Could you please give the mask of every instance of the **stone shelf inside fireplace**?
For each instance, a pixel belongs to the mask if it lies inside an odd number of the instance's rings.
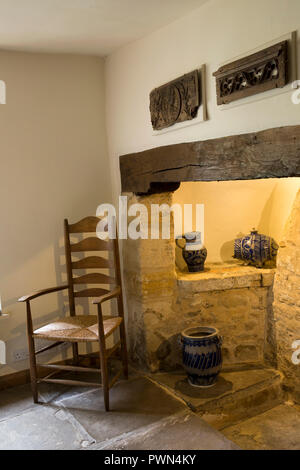
[[[268,287],[273,284],[275,269],[267,268],[260,268],[239,264],[211,264],[207,263],[204,272],[190,273],[187,271],[176,271],[177,283],[179,289],[181,288],[185,290],[192,291],[203,292],[256,287]]]
[[[161,335],[165,334],[169,345],[169,355],[159,362],[158,369],[162,370],[180,363],[179,354],[172,342],[172,337],[176,338],[179,332],[190,326],[199,325],[208,325],[217,328],[223,338],[223,362],[230,365],[256,363],[272,363],[274,354],[274,335],[272,318],[273,284],[276,269],[262,268],[262,269],[237,263],[219,264],[212,264],[206,263],[206,271],[197,273],[176,272],[176,279],[173,297],[173,307],[167,318],[165,326],[159,323],[159,331]],[[161,355],[164,350],[162,346],[158,350]]]

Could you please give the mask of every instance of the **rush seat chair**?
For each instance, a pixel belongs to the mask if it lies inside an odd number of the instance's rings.
[[[108,365],[108,359],[118,348],[121,353],[122,367],[125,378],[128,378],[128,366],[120,265],[118,243],[117,238],[106,241],[95,236],[97,225],[100,219],[91,215],[73,224],[69,224],[67,218],[64,222],[65,252],[68,284],[46,289],[21,297],[18,301],[26,303],[27,317],[27,330],[29,350],[31,384],[34,402],[38,403],[38,384],[42,382],[84,386],[103,387],[105,409],[109,412],[109,391],[122,373],[122,369],[111,379],[109,378]],[[64,290],[68,288],[69,307],[70,315],[34,330],[32,320],[31,301],[36,298],[48,294]],[[36,356],[41,353],[65,342],[72,343],[73,355],[73,365],[49,364],[37,364]],[[95,342],[99,344],[100,368],[84,367],[78,366],[80,359],[78,348],[79,342]],[[53,378],[62,371],[94,372],[100,374],[99,383]],[[95,305],[96,314],[76,315],[76,299],[82,297],[92,297]],[[102,316],[102,304],[113,298],[117,298],[118,316]],[[119,340],[110,349],[106,349],[106,339],[114,333],[119,328]],[[55,343],[35,351],[35,338],[47,340]],[[94,237],[88,236],[75,243],[71,243],[70,234],[86,234],[94,232]],[[106,257],[84,255],[78,260],[78,253],[93,252],[96,251],[106,252]],[[38,367],[49,368],[53,371],[45,377],[38,377]],[[110,285],[110,290],[99,287],[85,287],[89,285]],[[97,269],[99,272],[89,272],[82,275],[82,270]],[[113,273],[112,277],[99,271],[103,269]],[[77,260],[72,259],[75,252],[77,256]],[[78,289],[83,284],[84,288]]]

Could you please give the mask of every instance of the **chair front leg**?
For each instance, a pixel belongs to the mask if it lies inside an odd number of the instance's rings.
[[[31,385],[34,403],[38,403],[38,398],[37,375],[37,367],[36,362],[35,347],[33,335],[33,329],[31,312],[30,301],[26,301],[27,321],[27,331],[28,341],[29,353],[30,369]]]
[[[105,407],[106,411],[109,411],[109,380],[107,363],[106,350],[104,331],[103,324],[102,308],[100,303],[97,305],[98,309],[98,329],[99,345],[100,355],[101,373],[104,398]]]
[[[125,321],[124,316],[123,303],[122,296],[119,296],[117,301],[118,303],[118,311],[120,316],[122,316],[122,323],[121,323],[119,328],[120,332],[121,348],[121,356],[122,360],[124,377],[128,380],[128,358],[126,340]]]

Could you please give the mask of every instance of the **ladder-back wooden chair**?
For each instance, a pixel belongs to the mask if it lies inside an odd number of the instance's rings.
[[[38,403],[38,384],[42,382],[68,384],[66,385],[97,386],[97,383],[74,380],[66,380],[52,377],[63,371],[98,372],[102,379],[99,383],[99,387],[103,386],[105,409],[109,411],[109,390],[121,375],[122,369],[109,381],[108,366],[107,360],[116,350],[120,348],[124,376],[128,379],[128,367],[123,304],[118,239],[104,241],[95,236],[84,238],[76,243],[71,244],[70,235],[95,232],[100,218],[92,216],[83,219],[77,223],[69,224],[68,220],[64,220],[65,250],[68,284],[42,290],[20,298],[19,302],[26,302],[27,316],[27,329],[29,349],[31,383],[34,403]],[[68,289],[70,316],[50,323],[34,331],[33,327],[30,301],[43,295],[63,290]],[[73,354],[73,365],[49,364],[37,364],[35,356],[65,342],[72,342]],[[78,366],[80,359],[78,352],[78,346],[79,342],[95,342],[99,343],[100,369]],[[93,302],[97,307],[97,315],[76,315],[76,299],[83,297],[94,297]],[[105,317],[102,313],[102,304],[113,298],[117,298],[118,310],[118,316]],[[105,251],[109,257],[88,256],[75,260],[71,257],[75,253],[92,251]],[[119,328],[120,340],[110,349],[106,348],[106,339]],[[110,276],[100,272],[91,272],[81,275],[76,275],[77,271],[86,269],[108,269],[113,270],[114,275]],[[41,338],[55,343],[35,351],[34,338]],[[45,377],[38,377],[37,370],[38,366],[55,370]],[[86,287],[88,285],[97,285],[109,284],[112,289],[108,290],[101,287]],[[78,290],[81,285],[85,285],[84,289]]]

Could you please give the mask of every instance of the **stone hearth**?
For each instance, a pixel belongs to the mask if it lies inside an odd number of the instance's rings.
[[[299,281],[300,217],[300,190],[286,228],[285,235],[279,249],[277,269],[260,269],[239,264],[216,265],[208,264],[204,273],[190,273],[177,271],[175,265],[175,245],[171,229],[171,240],[129,239],[123,242],[124,268],[127,303],[130,352],[132,361],[141,368],[151,372],[176,370],[181,366],[181,353],[178,334],[185,328],[198,324],[208,324],[217,327],[223,337],[224,365],[236,367],[257,364],[276,367],[285,374],[285,388],[299,401],[300,378],[298,366],[292,363],[292,342],[299,339],[300,327]],[[153,204],[172,204],[172,193],[162,193],[145,196],[130,195],[128,204],[142,203],[149,207]],[[272,288],[275,275],[275,289]]]

